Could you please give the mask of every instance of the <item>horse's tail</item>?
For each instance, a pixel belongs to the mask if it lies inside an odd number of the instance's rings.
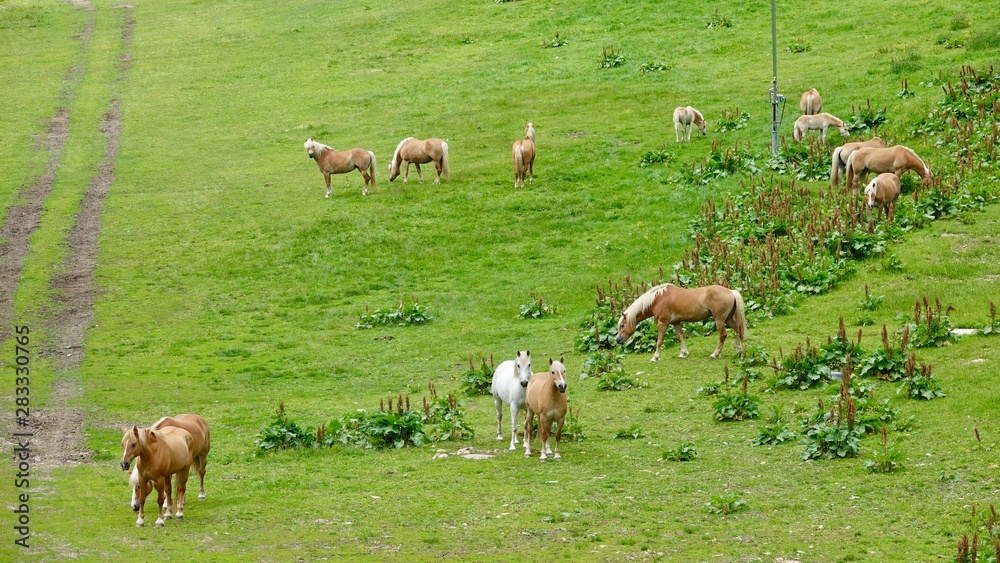
[[[850,154],[848,158],[845,166],[846,172],[846,176],[845,181],[848,188],[852,187],[854,183],[855,179],[855,174],[853,168],[853,161],[855,157],[859,152],[858,149]]]
[[[371,151],[367,151],[370,157],[369,173],[371,180],[371,186],[373,189],[376,185],[376,168],[377,170],[375,154]]]
[[[736,326],[734,328],[740,340],[745,341],[747,336],[748,326],[745,314],[744,302],[740,292],[737,290],[732,290],[735,301],[734,308],[731,315]]]
[[[449,166],[448,161],[449,151],[447,142],[442,141],[441,145],[442,155],[442,173],[445,179],[449,179]]]
[[[514,161],[515,175],[520,176],[525,169],[523,155],[524,148],[522,143],[518,143],[514,151]]]
[[[841,153],[844,146],[840,146],[835,149],[832,156],[832,161],[830,177],[830,181],[831,187],[835,187],[839,186],[841,169]]]

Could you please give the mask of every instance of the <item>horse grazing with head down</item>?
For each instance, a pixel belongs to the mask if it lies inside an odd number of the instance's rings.
[[[871,181],[866,187],[864,191],[865,202],[869,210],[869,219],[874,207],[878,206],[878,216],[881,221],[883,209],[890,223],[895,221],[895,206],[901,190],[900,179],[895,173],[881,173]]]
[[[553,459],[560,459],[559,444],[567,410],[566,390],[567,386],[565,361],[561,356],[559,361],[549,360],[550,366],[549,371],[535,374],[528,383],[525,400],[526,414],[524,435],[525,457],[531,457],[530,441],[534,415],[538,415],[539,437],[541,441],[540,461],[546,461],[549,454],[553,454]],[[554,454],[549,442],[552,423],[556,423],[556,440]]]
[[[901,145],[897,145],[889,148],[864,148],[854,151],[849,157],[846,167],[846,183],[848,188],[852,189],[864,181],[868,172],[880,173],[892,172],[899,176],[908,170],[912,170],[920,176],[925,185],[933,179],[930,169],[913,150]]]
[[[497,441],[502,441],[502,428],[503,404],[508,404],[511,418],[511,438],[509,450],[516,450],[517,438],[517,419],[519,411],[525,406],[525,391],[532,376],[530,351],[518,351],[515,360],[507,360],[501,363],[495,370],[492,381],[491,390],[494,400],[498,426]]]
[[[211,443],[209,427],[203,418],[196,414],[181,414],[174,417],[163,417],[149,428],[156,430],[169,427],[183,428],[192,436],[192,449],[196,452],[193,461],[193,465],[199,476],[200,484],[198,499],[204,501],[206,497],[204,485],[204,481],[207,465],[207,458],[211,448]],[[131,507],[137,511],[139,507],[138,500],[140,493],[140,481],[138,465],[133,468],[130,478],[130,487],[132,491]]]
[[[667,325],[673,325],[681,350],[679,357],[684,358],[688,356],[681,329],[681,322],[694,322],[714,317],[719,337],[718,346],[710,356],[713,360],[719,357],[726,339],[726,326],[732,328],[737,338],[736,349],[741,352],[742,342],[746,339],[748,327],[745,316],[744,305],[741,292],[717,285],[713,285],[688,289],[666,283],[652,288],[634,301],[623,313],[619,321],[616,342],[622,344],[633,335],[639,322],[650,317],[655,318],[658,330],[656,349],[651,361],[658,361]]]
[[[376,162],[374,153],[365,149],[355,148],[345,151],[337,151],[326,145],[316,142],[310,138],[303,144],[309,157],[315,160],[324,176],[327,192],[325,197],[329,198],[331,194],[331,174],[343,174],[348,173],[356,169],[361,172],[364,180],[363,195],[368,195],[369,186],[374,189],[376,182],[375,176]]]
[[[815,115],[820,113],[822,109],[822,100],[820,95],[816,89],[813,88],[803,93],[800,102],[800,109],[803,115]]]
[[[532,122],[526,123],[526,134],[525,139],[517,141],[512,145],[512,154],[514,173],[514,188],[525,187],[525,175],[529,175],[529,183],[533,183],[533,164],[536,152],[534,141],[535,139],[535,131]]]
[[[828,113],[821,113],[814,115],[803,115],[795,121],[793,131],[793,140],[801,142],[804,138],[805,133],[811,130],[821,130],[821,142],[825,142],[825,137],[827,129],[831,127],[837,128],[845,139],[849,137],[849,131],[844,122],[838,118]]]
[[[174,427],[169,427],[158,430],[133,426],[130,430],[125,428],[122,439],[123,456],[120,464],[123,470],[128,471],[131,461],[137,458],[139,496],[137,505],[132,508],[140,513],[135,525],[144,526],[144,505],[149,492],[155,487],[157,492],[158,517],[154,525],[162,527],[165,518],[169,518],[172,504],[171,477],[176,474],[176,519],[183,518],[188,473],[196,453],[193,449],[192,437],[185,429]]]
[[[676,142],[680,142],[682,138],[689,143],[693,127],[697,126],[703,136],[706,134],[706,123],[702,114],[697,110],[690,106],[678,107],[673,111],[673,121],[675,129],[675,136]]]
[[[831,172],[830,182],[832,187],[838,187],[840,182],[840,176],[845,172],[848,159],[853,152],[861,148],[871,147],[878,148],[886,148],[885,142],[878,137],[875,137],[867,141],[852,142],[846,143],[834,150],[832,155]]]
[[[422,184],[422,177],[420,165],[433,162],[436,169],[437,175],[434,183],[439,185],[442,175],[447,179],[449,174],[448,155],[448,143],[441,139],[433,138],[425,140],[420,140],[413,137],[408,137],[401,141],[395,150],[389,169],[391,183],[399,175],[401,165],[404,169],[404,184],[408,179],[408,168],[411,163],[415,164],[418,175],[418,179]]]

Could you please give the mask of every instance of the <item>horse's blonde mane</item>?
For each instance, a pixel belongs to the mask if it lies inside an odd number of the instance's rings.
[[[673,284],[665,283],[652,288],[639,297],[623,312],[626,322],[629,327],[635,327],[638,316],[645,313],[651,307],[657,296],[666,291]]]
[[[318,142],[310,138],[306,141],[305,146],[307,149],[312,148],[319,154],[321,154],[327,150],[332,150],[332,148],[328,146]]]
[[[394,153],[392,160],[392,164],[395,164],[397,162],[397,158],[400,152],[403,145],[408,141],[415,138],[413,137],[407,137],[402,140],[397,146]]]
[[[926,174],[930,174],[929,168],[923,160],[917,155],[915,151],[914,151],[908,147],[901,145],[896,145],[909,152],[923,167]]]
[[[693,116],[693,120],[695,124],[700,124],[705,122],[704,118],[701,112],[694,108],[688,105],[687,109],[691,111]]]

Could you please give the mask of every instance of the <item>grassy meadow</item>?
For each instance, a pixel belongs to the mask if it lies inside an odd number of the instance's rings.
[[[863,459],[802,461],[797,443],[752,447],[760,421],[716,423],[711,399],[694,394],[736,360],[730,340],[720,361],[708,359],[717,337],[689,337],[687,360],[670,346],[655,365],[646,353],[626,356],[626,369],[649,387],[618,392],[597,390],[595,378],[578,379],[587,355],[573,345],[596,297],[595,284],[669,275],[691,241],[687,227],[704,203],[742,190],[743,175],[692,186],[672,179],[717,146],[747,145],[763,155],[770,147],[770,9],[764,2],[564,1],[347,0],[333,3],[172,0],[132,3],[131,67],[117,80],[123,10],[118,2],[94,0],[94,12],[51,2],[0,0],[0,70],[11,109],[0,113],[0,223],[48,160],[36,142],[61,104],[71,109],[70,134],[16,294],[14,321],[44,340],[56,297],[48,287],[67,251],[64,239],[103,150],[99,122],[114,95],[122,103],[121,146],[101,223],[93,318],[80,371],[56,375],[51,357],[33,359],[32,406],[43,409],[53,377],[77,379],[91,460],[81,465],[45,468],[32,483],[32,548],[0,544],[0,560],[112,560],[156,557],[173,561],[422,560],[915,561],[954,557],[956,540],[972,530],[970,511],[998,501],[1000,339],[971,335],[950,346],[918,351],[948,396],[929,402],[907,400],[886,382],[876,391],[916,425],[891,435],[905,454],[904,471],[883,475],[865,472]],[[1000,15],[988,1],[845,2],[779,7],[779,88],[788,100],[780,133],[789,140],[801,92],[815,86],[826,111],[846,120],[861,103],[887,108],[882,138],[914,148],[935,171],[955,171],[954,157],[911,130],[942,98],[941,86],[968,63],[980,69],[997,62]],[[988,320],[988,301],[1000,301],[1000,205],[956,219],[937,221],[892,244],[901,272],[876,259],[857,263],[853,275],[825,294],[798,300],[792,313],[752,323],[749,340],[773,355],[835,335],[841,315],[854,335],[865,284],[885,299],[865,328],[863,346],[876,347],[882,322],[894,330],[922,296],[955,306],[953,325],[976,328]],[[399,450],[368,450],[346,446],[259,454],[253,441],[282,401],[290,418],[313,427],[403,393],[418,403],[428,384],[461,395],[474,439]],[[551,357],[566,356],[570,400],[587,439],[562,443],[563,460],[546,464],[506,450],[510,422],[497,443],[492,398],[459,393],[469,356],[507,359],[529,348],[539,372]],[[214,434],[204,502],[190,494],[184,520],[158,528],[134,525],[119,444],[122,427],[185,412],[202,414]],[[430,164],[423,183],[388,182],[387,168],[396,144],[406,136],[444,138],[450,145],[451,179],[435,186]],[[339,149],[363,147],[377,154],[378,186],[363,197],[359,173],[333,177],[331,199],[301,144],[309,137]],[[360,315],[416,299],[434,318],[426,325],[358,330]],[[509,148],[534,121],[538,151],[534,185],[514,191]],[[789,422],[838,388],[763,393],[752,383],[763,412],[777,406]],[[705,113],[709,134],[675,145],[671,110],[689,103]],[[517,318],[533,292],[558,309],[556,315],[531,321]],[[738,108],[752,116],[746,129],[715,132],[720,112]],[[740,494],[748,509],[724,516],[705,509],[712,498]],[[689,463],[663,461],[664,451],[684,443],[694,443],[700,456]],[[431,459],[436,449],[468,447],[496,457]],[[663,146],[673,156],[666,165],[639,167],[640,157]],[[626,60],[619,68],[599,68],[603,47],[615,46]],[[9,374],[15,345],[3,343],[0,365]],[[733,26],[705,29],[716,8]],[[614,437],[634,424],[643,429],[640,440]],[[3,485],[3,506],[14,504],[14,488]],[[83,68],[78,82],[67,81],[72,67]],[[566,46],[543,48],[558,33]],[[11,484],[14,470],[4,466],[0,478]],[[914,97],[898,97],[903,78]],[[982,181],[997,195],[996,174]],[[868,436],[862,457],[878,443]],[[94,26],[84,48],[79,34]]]

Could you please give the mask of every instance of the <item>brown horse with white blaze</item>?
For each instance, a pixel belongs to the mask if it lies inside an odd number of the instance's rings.
[[[532,122],[526,123],[526,135],[524,139],[515,142],[512,147],[512,156],[514,172],[514,188],[525,187],[525,176],[528,175],[529,179],[529,183],[533,184],[533,164],[536,152],[534,141],[535,139],[535,131]]]
[[[901,145],[897,145],[889,148],[865,148],[854,151],[849,157],[846,167],[846,185],[851,190],[864,181],[869,172],[877,173],[894,172],[898,177],[908,170],[912,170],[921,177],[923,184],[928,184],[933,178],[930,169],[913,150]]]
[[[357,170],[361,172],[364,182],[362,194],[367,195],[370,187],[374,190],[376,182],[375,176],[376,162],[374,152],[359,148],[355,148],[345,151],[337,151],[326,145],[317,142],[310,138],[303,144],[309,157],[315,160],[324,176],[326,187],[326,199],[331,196],[331,174],[344,174]]]
[[[852,153],[858,149],[871,147],[876,148],[886,148],[885,142],[878,137],[874,137],[867,141],[852,142],[846,143],[834,150],[832,154],[831,173],[830,182],[832,187],[838,187],[840,182],[840,177],[846,170],[847,161]]]
[[[389,179],[391,183],[399,175],[401,166],[404,171],[404,183],[408,182],[408,168],[411,163],[415,164],[418,175],[418,179],[422,184],[422,177],[420,165],[433,162],[436,169],[437,176],[433,184],[439,184],[443,175],[447,179],[449,175],[448,153],[449,149],[447,142],[441,139],[433,138],[422,140],[412,137],[408,137],[401,141],[395,150],[389,169]]]
[[[557,361],[549,360],[550,366],[549,371],[535,374],[529,379],[525,395],[526,417],[524,436],[525,457],[531,457],[530,445],[533,416],[538,415],[539,437],[541,441],[540,460],[544,462],[550,454],[556,459],[561,459],[559,448],[563,426],[568,408],[566,393],[567,385],[564,357]],[[550,446],[549,439],[553,422],[557,423],[554,454]]]
[[[666,283],[652,288],[634,301],[623,313],[618,325],[616,342],[622,344],[633,335],[639,322],[651,317],[656,320],[658,331],[656,349],[651,361],[658,361],[667,325],[673,325],[681,350],[679,357],[684,358],[688,356],[681,329],[681,322],[694,322],[714,317],[719,337],[718,346],[709,357],[716,359],[720,356],[726,337],[726,326],[732,328],[737,338],[736,350],[740,352],[748,330],[742,297],[739,291],[716,285],[688,289]]]
[[[211,448],[210,431],[206,421],[200,416],[196,414],[182,414],[172,417],[163,417],[149,428],[156,430],[169,427],[178,427],[188,431],[192,438],[192,450],[196,452],[193,461],[193,465],[199,477],[200,485],[198,499],[202,501],[206,499],[204,480],[207,467],[207,458]],[[138,510],[138,500],[140,493],[140,480],[138,468],[134,466],[130,479],[130,487],[132,491],[132,499],[130,504],[134,510]]]
[[[895,206],[901,191],[901,186],[899,177],[895,174],[890,172],[880,174],[871,181],[866,187],[864,193],[865,202],[869,210],[869,216],[876,205],[878,208],[878,216],[881,220],[883,209],[890,223],[895,221]]]
[[[176,495],[176,518],[183,519],[183,507],[185,503],[186,484],[190,467],[196,454],[193,448],[191,435],[183,428],[169,427],[158,430],[134,427],[124,430],[122,441],[123,454],[120,466],[127,472],[132,459],[137,459],[137,466],[139,473],[139,489],[137,526],[144,526],[144,505],[152,484],[157,491],[158,516],[155,526],[163,526],[165,518],[169,518],[172,503],[171,476],[177,474]]]
[[[802,94],[800,101],[800,109],[803,115],[815,115],[820,113],[822,109],[822,98],[816,89],[812,88]]]

